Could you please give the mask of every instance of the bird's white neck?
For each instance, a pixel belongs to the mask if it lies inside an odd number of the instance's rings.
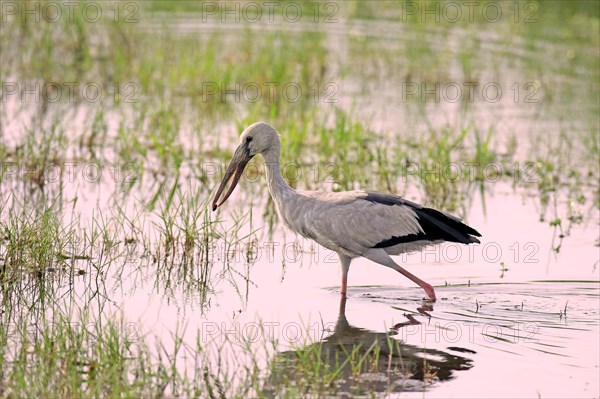
[[[265,162],[266,172],[269,190],[274,201],[278,207],[284,202],[283,197],[287,195],[292,195],[296,193],[287,183],[281,174],[280,165],[280,160],[281,148],[278,142],[277,144],[273,146],[266,152],[262,154]]]

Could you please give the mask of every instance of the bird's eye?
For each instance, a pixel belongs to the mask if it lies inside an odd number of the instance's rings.
[[[249,136],[246,138],[246,143],[250,143],[252,141],[253,137]]]

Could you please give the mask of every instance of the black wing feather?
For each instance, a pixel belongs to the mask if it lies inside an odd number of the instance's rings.
[[[420,205],[397,196],[373,192],[367,192],[366,196],[360,198],[374,203],[391,206],[398,205],[410,206],[416,214],[423,232],[401,236],[394,236],[375,245],[373,248],[384,248],[415,241],[437,241],[441,240],[466,244],[481,242],[475,237],[481,237],[480,233],[471,227],[461,222],[460,219],[431,208],[425,208]]]

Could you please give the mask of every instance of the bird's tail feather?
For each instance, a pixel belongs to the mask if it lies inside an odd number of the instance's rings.
[[[476,237],[481,237],[480,233],[471,227],[463,223],[458,219],[437,210],[430,208],[423,208],[419,209],[414,209],[419,219],[419,223],[428,239],[432,241],[441,240],[466,244],[475,243],[481,243]]]

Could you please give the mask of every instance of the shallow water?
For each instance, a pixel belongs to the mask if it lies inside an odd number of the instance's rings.
[[[316,342],[325,342],[326,348],[344,353],[338,344],[385,342],[386,333],[401,344],[400,356],[394,357],[394,365],[400,364],[412,371],[409,375],[387,373],[387,359],[371,378],[374,385],[365,384],[363,391],[381,389],[386,393],[416,391],[415,396],[438,397],[536,397],[593,397],[598,390],[598,335],[600,331],[600,275],[594,242],[595,225],[577,226],[564,241],[558,254],[553,251],[555,232],[539,222],[532,201],[521,201],[508,188],[487,200],[489,209],[509,208],[512,212],[493,212],[487,215],[475,206],[468,222],[478,227],[485,237],[481,245],[467,247],[448,244],[432,248],[426,252],[397,258],[410,270],[436,287],[438,301],[434,304],[422,301],[424,293],[396,272],[360,259],[354,261],[349,273],[349,292],[344,314],[346,320],[340,320],[339,286],[341,274],[336,254],[288,234],[261,243],[258,261],[249,266],[241,257],[229,265],[243,274],[247,269],[252,283],[246,287],[238,277],[238,292],[228,284],[222,284],[206,308],[199,307],[197,296],[178,289],[168,296],[158,295],[149,281],[144,288],[139,279],[122,282],[123,308],[127,320],[134,321],[144,330],[150,328],[165,339],[174,326],[184,326],[191,344],[198,331],[204,342],[231,340],[238,343],[249,340],[259,347],[261,341],[279,341],[280,361],[291,356],[286,350],[306,347]],[[421,362],[424,357],[431,361],[428,370],[435,373],[424,386]],[[338,394],[353,386],[340,383]],[[303,248],[304,254],[294,251],[293,245]],[[392,388],[382,381],[395,381]]]
[[[414,312],[419,304],[402,298],[396,290],[382,288],[382,292],[374,295],[362,289],[355,289],[352,294],[388,306],[380,314],[397,319],[403,314],[411,314],[422,324],[411,324],[400,329],[395,337],[406,344],[458,354],[469,359],[472,367],[455,373],[453,380],[437,384],[427,393],[426,397],[510,397],[514,396],[533,397],[581,397],[594,396],[597,391],[598,354],[598,306],[599,294],[597,282],[536,282],[497,284],[486,284],[444,288],[442,297],[425,316]],[[353,313],[347,310],[347,314],[360,314],[361,304],[357,304]],[[559,314],[567,306],[566,316]]]

